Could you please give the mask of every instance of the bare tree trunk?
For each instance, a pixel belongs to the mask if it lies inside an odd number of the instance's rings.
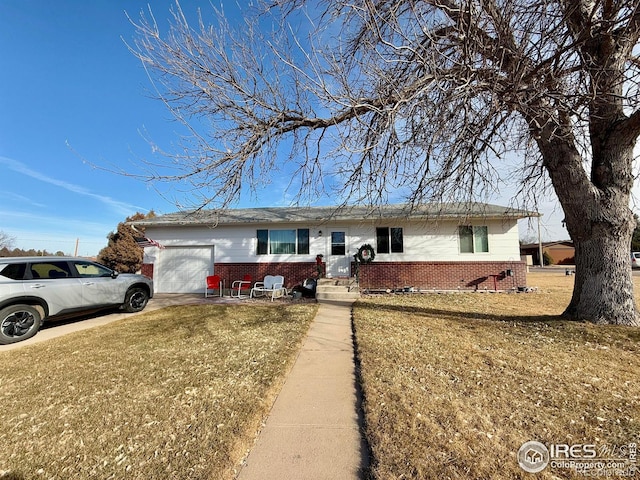
[[[574,241],[576,265],[576,279],[571,302],[563,314],[564,318],[579,320],[587,319],[592,322],[601,324],[640,325],[634,299],[633,283],[629,249],[632,228],[629,224],[629,233],[622,234],[615,232],[605,224],[594,222],[591,238]]]
[[[572,300],[562,316],[574,320],[586,320],[598,324],[640,325],[640,321],[634,298],[634,290],[630,256],[631,239],[635,226],[635,220],[629,204],[632,181],[631,164],[633,144],[620,141],[623,137],[618,136],[618,145],[599,152],[598,158],[593,159],[592,179],[587,178],[577,166],[583,161],[570,142],[560,141],[541,146],[549,173],[565,213],[565,220],[575,248],[576,274]]]

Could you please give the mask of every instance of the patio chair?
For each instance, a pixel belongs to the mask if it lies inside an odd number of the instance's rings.
[[[271,296],[271,302],[276,298],[282,297],[288,294],[287,290],[284,286],[284,277],[280,275],[276,276],[267,275],[264,278],[263,282],[256,282],[250,293],[250,298],[254,298],[260,296]]]
[[[252,279],[251,275],[247,274],[248,275],[244,275],[242,280],[237,280],[232,283],[231,292],[231,297],[241,298],[246,296],[246,294],[243,295],[241,292],[250,293],[251,287]]]
[[[205,293],[205,297],[209,297],[209,290],[218,290],[218,296],[221,297],[223,296],[224,282],[219,275],[214,275],[210,276],[207,276],[206,279]]]

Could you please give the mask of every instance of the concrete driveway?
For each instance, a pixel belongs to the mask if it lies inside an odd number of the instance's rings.
[[[217,297],[209,297],[205,299],[202,295],[190,294],[157,294],[149,302],[147,306],[142,312],[134,313],[124,313],[120,311],[103,311],[98,313],[88,314],[68,319],[45,321],[39,332],[33,337],[24,341],[7,345],[0,345],[0,352],[7,351],[44,341],[74,332],[83,330],[110,323],[120,319],[159,309],[171,305],[179,305],[209,303],[225,301],[226,297],[221,298]],[[239,299],[233,299],[237,302]]]

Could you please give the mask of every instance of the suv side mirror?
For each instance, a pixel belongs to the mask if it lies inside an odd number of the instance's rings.
[[[111,278],[115,279],[116,278],[118,277],[119,273],[119,272],[114,270],[113,272],[112,270]]]

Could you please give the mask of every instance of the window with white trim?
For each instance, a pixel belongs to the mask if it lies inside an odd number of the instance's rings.
[[[403,229],[399,227],[378,227],[376,230],[376,253],[403,253]]]
[[[460,253],[489,253],[488,240],[488,226],[459,226],[458,231]]]
[[[257,248],[256,255],[277,254],[309,254],[309,229],[277,229],[269,230],[260,228],[257,232]]]

